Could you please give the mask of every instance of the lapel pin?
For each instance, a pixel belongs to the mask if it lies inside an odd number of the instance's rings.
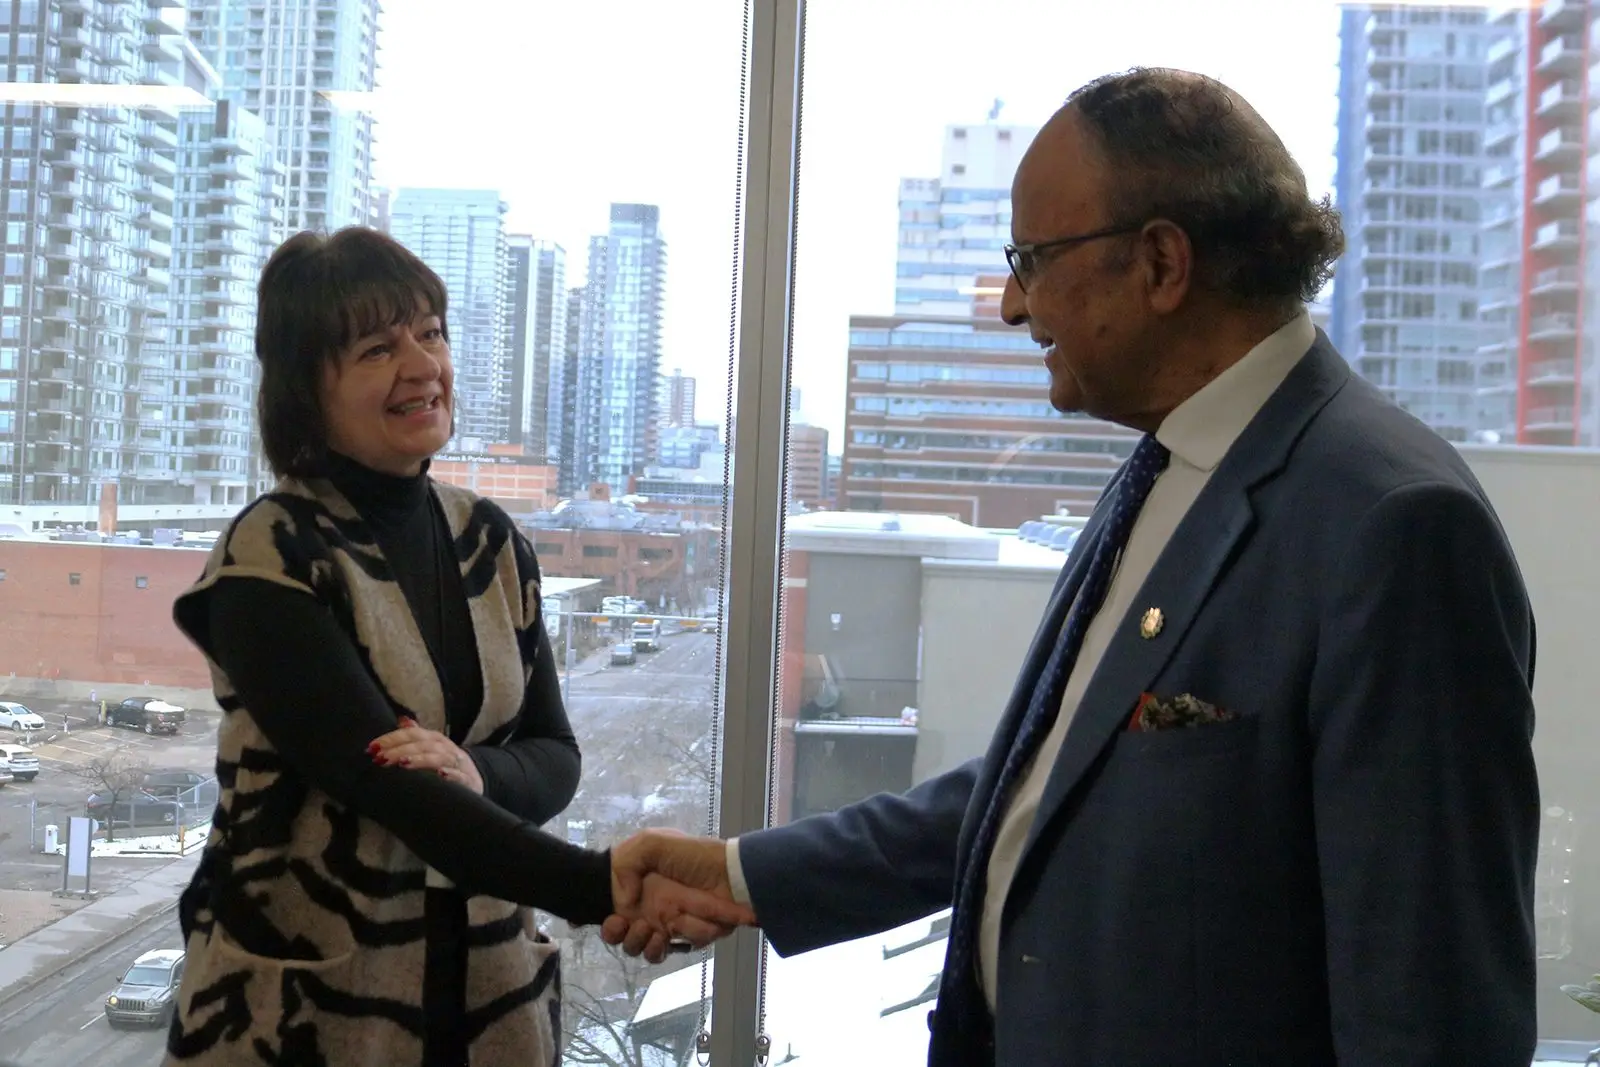
[[[1152,639],[1160,633],[1164,624],[1164,617],[1162,612],[1159,608],[1151,607],[1143,614],[1140,624],[1140,635],[1146,639]]]

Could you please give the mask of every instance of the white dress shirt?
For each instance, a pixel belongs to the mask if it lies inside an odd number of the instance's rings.
[[[996,1008],[995,988],[998,971],[1001,915],[1009,889],[1050,774],[1074,714],[1103,655],[1161,553],[1225,454],[1313,343],[1316,331],[1304,312],[1273,333],[1169,414],[1156,432],[1157,440],[1171,451],[1171,462],[1155,483],[1129,535],[1101,607],[1089,627],[1066,686],[1059,715],[1012,791],[989,862],[979,937],[979,978],[991,1011]],[[750,900],[735,838],[727,843],[728,876],[736,900],[747,905]]]

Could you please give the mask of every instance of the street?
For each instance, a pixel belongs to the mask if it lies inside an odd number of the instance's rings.
[[[579,664],[568,679],[568,713],[584,754],[583,785],[572,813],[595,819],[583,809],[621,803],[621,811],[654,811],[645,798],[675,795],[702,809],[708,786],[689,764],[713,724],[715,636],[699,633],[665,635],[660,651],[639,654],[637,664],[611,667],[604,649]],[[102,1001],[139,952],[179,945],[174,916],[169,915],[122,938],[28,992],[0,1004],[0,1066],[27,1067],[155,1067],[164,1041],[161,1032],[112,1031],[103,1020]],[[216,722],[207,718],[202,736],[192,720],[176,738],[149,739],[121,731],[73,729],[72,746],[146,742],[157,765],[209,766]],[[51,762],[33,786],[7,787],[0,796],[0,806],[24,804],[30,792],[43,792],[63,811],[74,802],[81,813],[84,787],[67,773],[59,761],[72,758],[64,744],[40,747]],[[18,845],[0,842],[8,882],[59,886],[61,861],[23,853]],[[115,866],[148,871],[151,860],[95,860],[95,876]],[[20,836],[26,837],[26,810]],[[29,865],[12,875],[10,867]]]
[[[33,989],[0,1004],[0,1063],[27,1067],[154,1067],[159,1063],[164,1044],[165,1030],[112,1030],[104,1019],[103,1002],[134,959],[141,953],[155,949],[181,947],[175,912],[143,924]]]

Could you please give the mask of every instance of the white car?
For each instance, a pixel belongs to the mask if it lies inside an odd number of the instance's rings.
[[[0,728],[29,731],[45,729],[45,719],[20,703],[0,701]]]
[[[38,756],[30,749],[24,746],[0,742],[0,772],[10,773],[16,780],[30,782],[39,774],[40,764]]]

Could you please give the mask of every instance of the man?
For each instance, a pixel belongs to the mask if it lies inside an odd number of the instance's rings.
[[[1534,625],[1518,567],[1487,498],[1455,450],[1356,376],[1304,313],[1343,248],[1338,222],[1257,112],[1220,83],[1184,72],[1139,69],[1082,87],[1038,135],[1016,173],[1004,314],[1044,346],[1053,402],[1145,433],[1106,492],[1067,563],[987,756],[895,797],[884,796],[728,843],[648,835],[623,845],[619,860],[746,898],[776,949],[787,955],[879,931],[954,904],[947,961],[932,1026],[931,1064],[1288,1065],[1527,1067],[1535,1046],[1533,892],[1539,807],[1531,744]],[[608,938],[657,954],[646,929],[611,920]]]

